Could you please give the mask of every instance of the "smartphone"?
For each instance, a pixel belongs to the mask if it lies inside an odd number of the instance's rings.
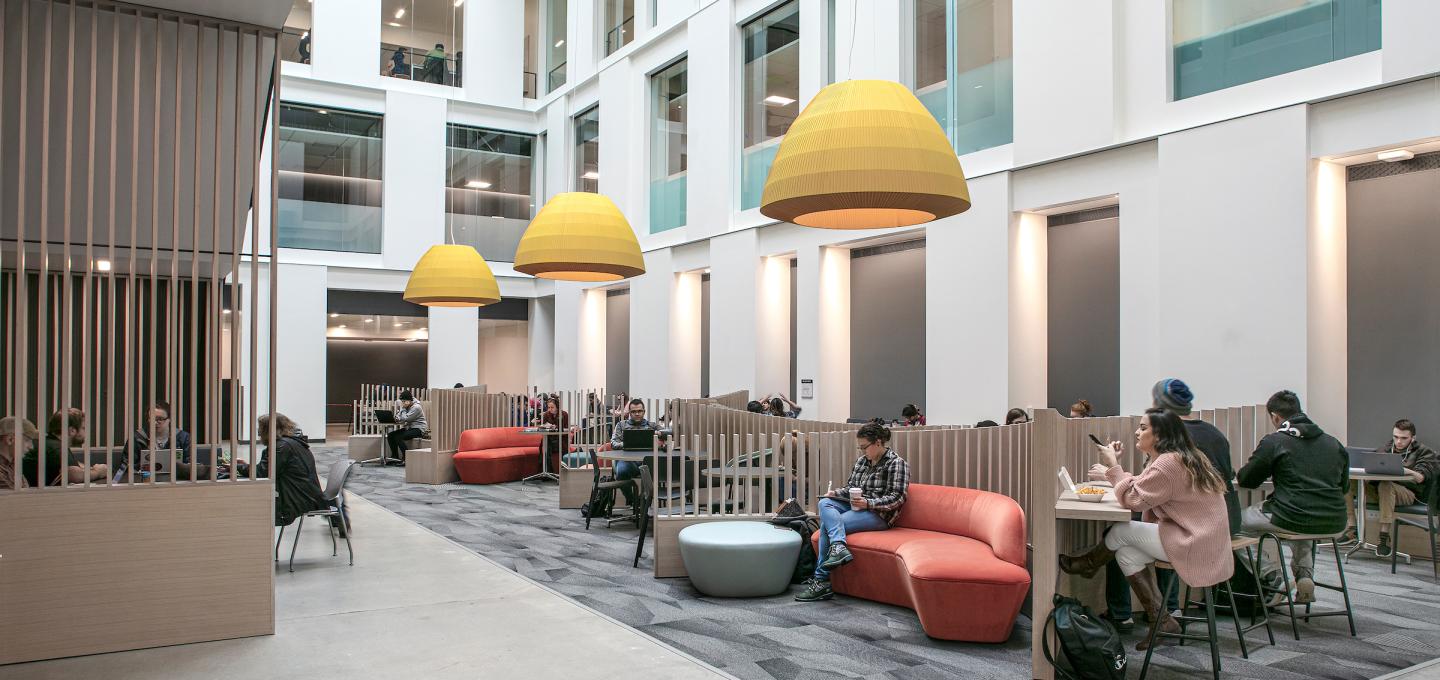
[[[1107,447],[1107,444],[1103,443],[1097,436],[1093,434],[1089,434],[1089,439],[1097,446],[1102,447]]]

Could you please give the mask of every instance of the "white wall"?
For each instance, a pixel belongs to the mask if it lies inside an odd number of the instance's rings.
[[[486,319],[480,321],[477,346],[479,356],[478,383],[486,385],[489,392],[528,393],[528,357],[530,342],[526,320],[494,320]]]
[[[315,0],[312,5],[313,15],[311,71],[314,77],[325,81],[372,87],[379,84],[380,54],[381,0]]]
[[[543,390],[555,390],[555,350],[556,346],[555,323],[555,306],[553,297],[531,299],[530,303],[528,337],[529,343],[528,384],[539,387]]]
[[[671,395],[669,381],[672,345],[672,298],[674,294],[675,277],[671,268],[671,250],[649,252],[644,259],[647,273],[632,280],[630,286],[629,329],[629,393],[639,396],[652,397]]]
[[[391,91],[386,96],[386,121],[394,121],[384,126],[383,146],[384,178],[382,193],[383,247],[384,267],[392,269],[411,270],[429,246],[445,242],[444,219],[446,100]]]
[[[468,386],[480,383],[478,361],[479,353],[478,330],[478,313],[476,308],[429,307],[429,333],[427,363],[428,386],[434,388],[448,388],[458,382]]]
[[[758,335],[758,310],[759,258],[757,254],[756,230],[747,230],[713,238],[710,243],[711,272],[710,291],[711,320],[710,329],[710,390],[712,394],[722,394],[741,389],[754,389],[757,379],[756,339]]]
[[[276,369],[276,408],[296,422],[309,436],[319,439],[325,436],[327,295],[325,267],[282,264],[278,268],[278,306]]]
[[[462,64],[464,95],[470,99],[515,108],[523,107],[525,28],[525,0],[467,0],[464,13],[464,60]],[[453,54],[455,47],[448,50]]]
[[[1017,0],[1013,3],[1014,147],[1014,160],[1020,164],[1072,154],[1079,149],[1104,147],[1113,143],[1116,131],[1115,106],[1116,87],[1114,65],[1115,26],[1114,5],[1110,0],[1075,0],[1059,3],[1042,0]]]

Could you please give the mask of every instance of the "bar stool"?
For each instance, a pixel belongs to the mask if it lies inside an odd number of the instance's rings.
[[[1232,536],[1231,545],[1232,554],[1243,549],[1255,583],[1255,593],[1234,592],[1234,576],[1231,580],[1216,585],[1217,588],[1223,588],[1232,604],[1228,608],[1223,602],[1215,606],[1220,609],[1227,610],[1234,621],[1243,658],[1248,658],[1247,634],[1259,627],[1264,627],[1270,646],[1275,644],[1269,616],[1264,604],[1264,589],[1259,573],[1258,554],[1252,549],[1259,544],[1258,538],[1246,536]],[[1236,597],[1253,600],[1249,623],[1244,625],[1240,623],[1239,613],[1233,608]],[[1187,584],[1184,599],[1183,609],[1187,609],[1192,605],[1200,605],[1204,603],[1191,599],[1191,589]],[[1185,626],[1182,621],[1182,633]]]
[[[1140,680],[1146,677],[1157,637],[1179,639],[1182,645],[1187,640],[1209,642],[1212,664],[1212,673],[1214,680],[1219,680],[1221,668],[1215,614],[1215,600],[1217,596],[1217,585],[1202,587],[1205,616],[1188,616],[1183,613],[1175,617],[1181,626],[1181,632],[1177,633],[1160,632],[1159,625],[1153,622],[1148,639],[1148,646],[1140,675]],[[1207,635],[1193,635],[1186,632],[1187,623],[1204,621],[1207,626]],[[1179,577],[1175,578],[1161,595],[1161,603],[1167,602],[1172,592],[1176,590]],[[1164,561],[1156,561],[1153,565],[1155,569],[1173,569],[1173,565]],[[1236,611],[1233,593],[1227,586],[1226,591],[1230,603],[1229,607],[1231,612]],[[1243,651],[1245,647],[1244,636],[1240,629],[1240,622],[1236,616],[1235,623]],[[1187,605],[1189,600],[1187,584]]]
[[[1266,602],[1267,614],[1273,613],[1289,618],[1295,640],[1300,640],[1297,619],[1304,619],[1308,623],[1310,619],[1328,616],[1346,616],[1351,636],[1357,635],[1344,569],[1344,564],[1338,541],[1343,532],[1323,535],[1299,534],[1283,532],[1262,532],[1259,537],[1257,550],[1262,554],[1266,539],[1274,541],[1279,559],[1283,590],[1277,591],[1272,588],[1262,588],[1262,596],[1264,590],[1282,595],[1285,601],[1272,605]],[[1339,592],[1343,595],[1344,609],[1313,611],[1310,603],[1304,604],[1304,613],[1296,616],[1294,599],[1291,589],[1290,576],[1281,541],[1309,541],[1316,543],[1327,539],[1334,551],[1339,585],[1314,580],[1315,586]]]

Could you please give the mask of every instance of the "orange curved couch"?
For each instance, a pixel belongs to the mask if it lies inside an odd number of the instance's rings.
[[[540,472],[540,453],[543,435],[531,435],[521,434],[521,427],[498,427],[466,430],[462,432],[453,459],[455,470],[463,483],[474,484],[490,484],[520,480],[528,476]]]
[[[836,592],[915,610],[928,637],[946,640],[993,643],[1007,641],[1032,581],[1026,566],[1026,525],[1023,509],[1009,496],[971,489],[910,483],[903,509],[895,525],[888,530],[851,534],[846,539],[854,561],[831,571],[832,587]],[[818,531],[812,539],[818,544]]]

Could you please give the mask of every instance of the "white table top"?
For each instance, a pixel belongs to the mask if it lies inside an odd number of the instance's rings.
[[[1108,490],[1100,502],[1080,501],[1073,492],[1067,490],[1062,492],[1055,505],[1056,519],[1090,520],[1112,522],[1129,522],[1132,515],[1131,511],[1121,506],[1115,498],[1113,491]]]

